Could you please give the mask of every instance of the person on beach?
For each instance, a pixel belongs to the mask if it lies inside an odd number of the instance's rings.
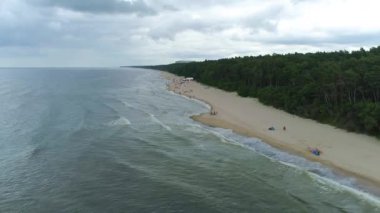
[[[322,151],[317,148],[314,148],[308,147],[308,150],[313,154],[317,156],[320,156],[322,152]]]
[[[286,131],[286,126],[283,126],[283,130]]]

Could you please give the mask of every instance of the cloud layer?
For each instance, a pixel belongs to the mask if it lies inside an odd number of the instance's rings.
[[[50,7],[58,7],[80,12],[93,13],[101,13],[105,14],[110,13],[135,13],[145,15],[151,15],[155,13],[153,9],[148,6],[144,1],[134,1],[112,0],[106,0],[108,1],[100,0],[87,0],[83,1],[79,0],[32,0],[31,2],[37,5],[45,6]]]
[[[0,66],[108,66],[169,63],[178,60],[195,60],[212,59],[242,55],[254,55],[272,53],[327,51],[342,49],[349,50],[380,45],[380,15],[377,11],[380,5],[377,0],[338,0],[334,1],[322,0],[242,0],[238,1],[216,0],[193,1],[177,0],[158,1],[154,0],[44,0],[1,0],[0,5]]]

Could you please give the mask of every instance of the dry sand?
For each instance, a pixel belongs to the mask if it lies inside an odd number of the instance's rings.
[[[360,134],[352,133],[339,129],[329,125],[319,123],[309,119],[305,119],[262,104],[256,99],[239,97],[236,93],[232,93],[200,84],[194,81],[182,84],[172,82],[176,81],[179,82],[180,77],[164,72],[161,73],[165,78],[169,80],[169,89],[177,93],[206,102],[218,113],[214,116],[209,113],[202,114],[198,116],[193,116],[193,119],[208,125],[231,129],[236,132],[247,136],[256,137],[273,146],[302,156],[315,161],[318,161],[326,165],[336,168],[340,171],[354,175],[367,182],[380,186],[380,141],[376,138]],[[314,156],[308,151],[308,147],[318,147],[323,153],[319,156]],[[275,129],[275,131],[268,130],[272,125]],[[283,130],[283,126],[286,126],[286,130]]]

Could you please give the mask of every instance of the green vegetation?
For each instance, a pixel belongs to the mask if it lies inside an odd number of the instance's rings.
[[[324,123],[328,123],[347,130],[380,136],[380,46],[367,51],[363,49],[351,52],[344,51],[325,53],[324,52],[303,54],[298,53],[282,55],[277,54],[253,57],[240,57],[220,60],[156,66],[149,68],[165,70],[178,75],[191,76],[202,83],[229,91],[235,91],[243,97],[257,97],[261,102],[300,116],[313,119]]]

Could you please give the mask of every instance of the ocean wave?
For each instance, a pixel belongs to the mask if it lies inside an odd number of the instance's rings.
[[[119,113],[115,108],[106,103],[102,102],[98,101],[100,102],[97,102],[98,105],[96,106],[101,106],[103,107],[96,110],[107,110],[111,113],[108,114],[112,114],[117,115]]]
[[[343,184],[339,182],[332,179],[321,176],[317,174],[308,172],[308,174],[312,179],[314,181],[321,185],[326,185],[339,191],[344,191],[349,192],[354,195],[358,198],[362,200],[364,200],[376,206],[380,209],[380,199],[377,197],[366,192],[356,188],[350,185]]]
[[[129,103],[125,101],[121,101],[126,107],[135,109],[136,107]]]
[[[10,88],[6,87],[4,88],[0,88],[0,95],[2,96],[6,96],[11,95],[13,97],[27,97],[31,95],[33,91],[29,88]]]
[[[155,117],[156,116],[150,113],[148,113],[150,116],[152,121],[158,124],[165,129],[169,131],[172,131],[171,127],[169,127],[169,126],[165,124],[157,118]]]
[[[109,126],[122,126],[131,125],[131,122],[126,118],[122,116],[123,117],[119,117],[118,119],[111,121],[106,124]]]
[[[44,152],[46,148],[40,147],[36,147],[30,151],[29,158],[33,158],[38,156],[39,155],[43,152]]]
[[[137,110],[137,111],[141,112],[146,115],[149,116],[150,120],[154,123],[158,124],[159,125],[163,128],[169,131],[172,131],[171,127],[165,124],[160,120],[153,114],[141,108],[138,108],[130,103],[126,102],[127,101],[122,101],[125,106],[131,109]],[[155,106],[153,107],[157,110],[158,108],[156,106],[152,105],[149,106]]]
[[[202,126],[198,125],[186,125],[185,129],[183,130],[198,134],[204,134],[209,132],[209,131],[204,129]]]
[[[188,96],[182,95],[179,94],[172,91],[168,91],[168,93],[174,95],[179,96],[191,101],[196,103],[205,107],[209,110],[211,109],[211,106],[207,103],[202,101],[195,98],[189,98]]]
[[[368,200],[375,205],[380,207],[380,200],[376,196],[372,195],[360,186],[357,182],[355,178],[339,175],[335,173],[329,168],[324,166],[317,162],[313,162],[299,156],[293,155],[275,148],[267,144],[256,138],[251,138],[239,135],[228,129],[216,128],[205,126],[203,127],[219,138],[221,142],[240,146],[251,150],[269,159],[280,163],[285,166],[290,167],[301,172],[304,172],[317,181],[332,186],[336,189],[340,190],[344,190],[353,194],[363,199]]]

